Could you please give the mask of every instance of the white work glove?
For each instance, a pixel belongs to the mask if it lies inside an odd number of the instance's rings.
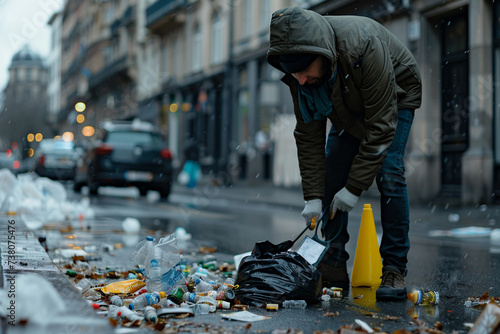
[[[305,202],[305,206],[303,212],[302,210],[302,215],[306,221],[306,225],[310,225],[309,224],[313,218],[317,219],[320,215],[322,211],[322,201],[319,199],[314,199]]]
[[[359,197],[355,195],[350,192],[344,187],[340,191],[336,193],[332,201],[331,205],[330,216],[338,211],[348,212],[353,209],[357,202]]]

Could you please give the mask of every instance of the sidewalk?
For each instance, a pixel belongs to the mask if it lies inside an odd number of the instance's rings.
[[[1,318],[1,333],[51,333],[82,332],[80,328],[85,328],[85,332],[100,333],[110,333],[112,328],[106,319],[97,317],[95,312],[58,267],[52,261],[34,233],[30,230],[18,216],[11,216],[1,215],[0,220],[0,241],[1,263],[0,272],[1,288],[7,290],[8,298],[0,303],[3,309],[4,301],[7,312],[7,319]],[[39,312],[43,315],[50,311],[34,309],[29,304],[38,305],[44,300],[48,308],[55,307],[54,301],[46,291],[36,291],[36,296],[33,290],[25,291],[17,284],[18,276],[27,274],[38,274],[53,285],[65,303],[65,309],[58,319],[51,319],[49,326],[28,322],[25,326],[20,326],[17,322],[26,316],[30,316],[34,312]]]
[[[500,204],[482,204],[457,206],[442,199],[429,202],[425,204],[412,202],[410,198],[410,223],[432,223],[433,228],[455,228],[467,226],[475,226],[493,228],[500,228]],[[300,214],[304,207],[301,187],[277,187],[269,184],[253,185],[238,184],[227,187],[215,187],[205,183],[191,189],[175,184],[172,189],[172,194],[180,194],[198,196],[208,194],[213,197],[225,198],[250,203],[260,203],[272,206],[276,205],[284,207],[292,208]],[[363,203],[370,203],[374,212],[375,221],[379,221],[380,201],[371,191],[362,194],[357,205],[353,210],[353,214],[361,214],[363,207]]]

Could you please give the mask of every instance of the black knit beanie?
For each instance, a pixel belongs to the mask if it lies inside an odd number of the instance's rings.
[[[279,56],[279,62],[281,66],[286,72],[291,73],[297,73],[302,71],[308,68],[309,66],[318,56],[317,54],[285,54]]]

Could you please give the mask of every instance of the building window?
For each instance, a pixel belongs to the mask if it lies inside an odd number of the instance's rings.
[[[179,56],[181,52],[180,47],[179,39],[176,35],[174,38],[173,45],[172,54],[173,62],[172,66],[174,75],[176,76],[179,75],[180,71],[180,58]]]
[[[105,23],[111,23],[114,19],[115,11],[115,7],[114,3],[109,3],[105,11],[105,15],[104,20],[105,18]]]
[[[105,47],[102,49],[104,60],[104,62],[106,65],[111,63],[113,59],[113,52],[112,47]]]
[[[223,45],[222,41],[223,31],[223,24],[220,16],[217,12],[213,17],[212,26],[212,30],[211,57],[212,63],[217,64],[222,62],[222,56],[223,52],[222,51]]]
[[[161,66],[160,70],[161,72],[161,78],[162,80],[166,80],[168,77],[168,69],[169,71],[168,65],[169,61],[168,52],[168,46],[167,41],[164,41],[164,43],[162,49],[161,58],[160,62]]]
[[[261,29],[266,30],[267,30],[270,24],[271,14],[271,0],[260,0],[260,25]]]
[[[244,37],[248,37],[251,35],[252,23],[252,1],[248,0],[245,0],[245,12],[243,13],[244,21]]]
[[[192,51],[193,49],[192,58],[192,69],[194,72],[199,71],[201,70],[202,52],[202,37],[201,30],[199,25],[198,23],[195,27],[193,37],[193,42]]]
[[[464,11],[450,17],[443,18],[441,22],[442,30],[441,81],[441,127],[442,131],[441,152],[441,197],[456,197],[460,198],[462,185],[462,156],[468,148],[469,142],[469,106],[467,102],[469,94],[469,77],[468,26],[468,13]]]

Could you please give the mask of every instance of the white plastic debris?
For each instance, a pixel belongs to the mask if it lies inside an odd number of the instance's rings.
[[[89,255],[87,252],[81,249],[56,249],[55,252],[56,255],[59,255],[65,258],[71,258],[74,256],[85,256]]]
[[[1,211],[8,211],[11,209],[9,203],[15,202],[9,200],[11,193],[15,186],[16,182],[16,178],[10,170],[6,169],[0,169],[0,189],[3,189],[0,193],[0,207]]]
[[[130,233],[139,233],[140,231],[141,225],[139,221],[135,218],[128,217],[122,221],[122,227],[125,232]]]
[[[49,323],[65,310],[66,306],[63,300],[54,286],[42,276],[35,274],[23,274],[15,277],[16,291],[16,320],[28,319],[29,323],[35,323],[41,325],[45,325]]]
[[[186,241],[191,240],[192,236],[191,234],[187,233],[185,229],[182,227],[177,227],[174,232],[178,241]]]

